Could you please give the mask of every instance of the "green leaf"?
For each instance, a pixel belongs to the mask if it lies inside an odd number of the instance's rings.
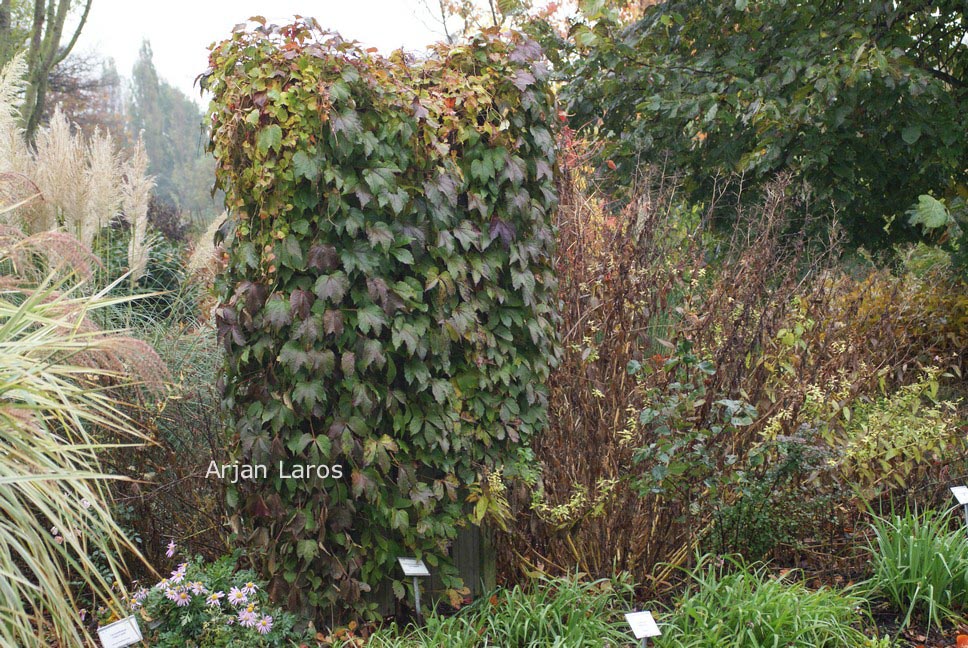
[[[369,334],[371,331],[378,335],[387,322],[384,313],[378,306],[372,304],[358,310],[357,315],[357,327],[363,334]]]
[[[264,155],[271,149],[277,151],[281,148],[282,131],[279,125],[272,124],[260,130],[257,136],[257,150]]]
[[[907,144],[912,145],[918,141],[922,134],[920,126],[916,125],[906,126],[902,131],[902,138]]]
[[[909,224],[916,226],[921,225],[928,230],[933,230],[948,226],[955,221],[948,211],[944,203],[929,195],[921,195],[918,199],[918,203],[906,212],[909,217]]]
[[[316,282],[314,288],[315,294],[321,299],[328,299],[331,303],[338,304],[343,298],[349,287],[349,282],[345,274],[341,272],[337,272],[332,274],[319,277]]]
[[[318,544],[316,540],[307,540],[298,540],[296,552],[298,557],[304,560],[311,560],[318,554]]]
[[[264,310],[266,319],[275,331],[277,331],[292,322],[289,301],[282,298],[282,296],[277,293],[272,295],[267,302]]]
[[[301,177],[311,180],[315,180],[319,174],[319,168],[315,161],[304,151],[297,151],[293,156],[292,161],[294,174],[297,180]]]
[[[303,382],[297,383],[292,392],[292,399],[293,403],[301,404],[306,410],[310,410],[315,404],[325,402],[326,398],[325,390],[323,384],[317,381]]]

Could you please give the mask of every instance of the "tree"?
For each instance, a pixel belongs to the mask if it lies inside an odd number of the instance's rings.
[[[157,184],[155,194],[160,200],[169,202],[180,211],[207,218],[216,215],[217,209],[210,193],[214,178],[214,159],[203,150],[208,138],[204,126],[204,118],[198,106],[186,95],[160,78],[154,66],[150,44],[144,41],[139,58],[132,71],[132,89],[129,109],[132,129],[136,133],[142,131],[149,160],[149,172],[156,177]]]
[[[816,197],[840,210],[855,243],[885,244],[884,219],[896,218],[895,234],[915,234],[902,215],[922,194],[953,195],[968,182],[968,44],[968,5],[962,0],[716,0],[671,0],[647,9],[639,22],[623,27],[599,11],[596,21],[574,26],[573,43],[555,63],[569,80],[562,91],[575,124],[599,123],[602,134],[611,142],[608,153],[628,168],[641,159],[657,160],[665,154],[691,178],[695,197],[708,198],[715,175],[743,173],[747,188],[755,190],[780,171],[790,171],[813,187]]]
[[[124,144],[130,144],[131,137],[127,131],[125,108],[121,90],[121,79],[111,58],[106,60],[94,54],[80,54],[74,53],[53,69],[49,77],[47,100],[41,123],[48,123],[58,107],[75,127],[90,138],[95,129],[110,133],[115,141]],[[133,133],[135,140],[138,133]]]
[[[0,65],[4,64],[21,48],[26,48],[28,70],[26,91],[21,113],[27,139],[31,141],[44,113],[51,71],[70,54],[84,26],[93,0],[34,0],[32,4],[21,0],[0,0]],[[72,7],[81,11],[77,26],[65,44],[61,44]]]

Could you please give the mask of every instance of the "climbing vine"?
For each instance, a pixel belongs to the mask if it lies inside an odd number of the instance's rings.
[[[218,180],[231,216],[226,227],[227,268],[218,280],[217,333],[226,353],[223,400],[239,465],[267,465],[266,479],[243,479],[228,488],[233,523],[270,582],[272,596],[294,608],[360,613],[366,610],[364,592],[395,578],[397,556],[421,556],[451,589],[461,585],[446,552],[460,525],[480,516],[487,473],[500,469],[511,475],[532,435],[546,425],[546,377],[555,360],[552,210],[556,207],[553,105],[538,45],[522,36],[487,33],[460,47],[439,46],[424,60],[396,52],[387,59],[303,20],[279,28],[256,19],[255,27],[238,26],[231,37],[213,47],[203,84],[214,95],[209,111]],[[312,472],[304,480],[281,477],[306,464],[342,466],[343,477]],[[403,581],[392,580],[397,598],[405,594]]]

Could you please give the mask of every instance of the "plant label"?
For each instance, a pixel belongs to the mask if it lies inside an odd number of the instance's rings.
[[[950,490],[957,500],[959,504],[964,505],[968,505],[968,486],[960,486],[956,487],[951,487]]]
[[[641,639],[649,637],[660,636],[661,632],[658,627],[650,611],[643,611],[641,612],[629,613],[625,614],[626,620],[630,627],[636,639]]]
[[[135,616],[130,616],[110,624],[97,629],[97,633],[103,648],[123,648],[144,640]]]
[[[398,561],[403,571],[405,576],[422,577],[430,576],[430,572],[422,560],[418,560],[414,558],[398,558]]]

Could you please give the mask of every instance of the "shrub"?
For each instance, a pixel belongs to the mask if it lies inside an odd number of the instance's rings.
[[[902,627],[908,626],[915,615],[921,615],[929,631],[931,626],[940,627],[944,620],[962,620],[968,597],[968,544],[965,540],[965,532],[959,520],[954,526],[948,515],[929,510],[922,515],[908,509],[903,515],[895,514],[887,518],[875,518],[872,526],[876,538],[869,546],[873,575],[867,585],[873,595],[884,597],[903,615]]]
[[[539,578],[525,587],[517,586],[499,590],[488,597],[481,599],[452,616],[429,615],[424,626],[410,631],[401,631],[395,627],[377,632],[370,640],[369,645],[375,648],[415,648],[419,646],[452,646],[458,648],[496,646],[577,648],[627,645],[631,639],[623,614],[631,609],[633,589],[626,579],[586,581],[576,576],[561,578]]]
[[[677,599],[674,612],[668,615],[662,626],[663,635],[654,641],[657,647],[681,648],[718,646],[740,648],[786,646],[808,648],[839,648],[870,645],[869,641],[857,627],[863,618],[857,609],[865,603],[859,595],[825,588],[810,590],[801,583],[793,581],[791,574],[774,579],[763,566],[747,566],[729,559],[724,565],[708,556],[700,560],[696,568],[688,572],[689,582],[687,592]]]
[[[200,558],[179,564],[169,577],[163,579],[150,588],[139,588],[134,591],[129,606],[137,611],[147,625],[146,639],[156,648],[178,648],[189,645],[205,648],[220,648],[234,646],[261,648],[290,646],[302,637],[294,631],[295,617],[269,606],[263,583],[250,570],[236,570],[237,556],[225,556],[209,564],[204,563]],[[174,554],[174,545],[168,554]]]
[[[212,50],[207,86],[212,92],[213,147],[234,233],[227,241],[228,268],[219,278],[218,336],[226,351],[224,406],[229,415],[235,454],[246,465],[338,464],[345,467],[345,479],[300,481],[276,478],[230,486],[227,499],[235,524],[270,581],[270,592],[293,607],[364,609],[360,594],[396,575],[395,558],[401,555],[423,556],[450,589],[460,586],[446,552],[459,524],[469,521],[464,500],[477,485],[475,511],[485,512],[501,503],[486,494],[486,474],[514,463],[520,447],[546,424],[546,377],[552,352],[554,275],[551,271],[554,141],[546,124],[554,115],[537,44],[521,37],[482,36],[466,47],[441,48],[419,66],[401,55],[387,60],[319,30],[312,20],[240,31]],[[393,580],[393,593],[403,599],[405,582]]]

